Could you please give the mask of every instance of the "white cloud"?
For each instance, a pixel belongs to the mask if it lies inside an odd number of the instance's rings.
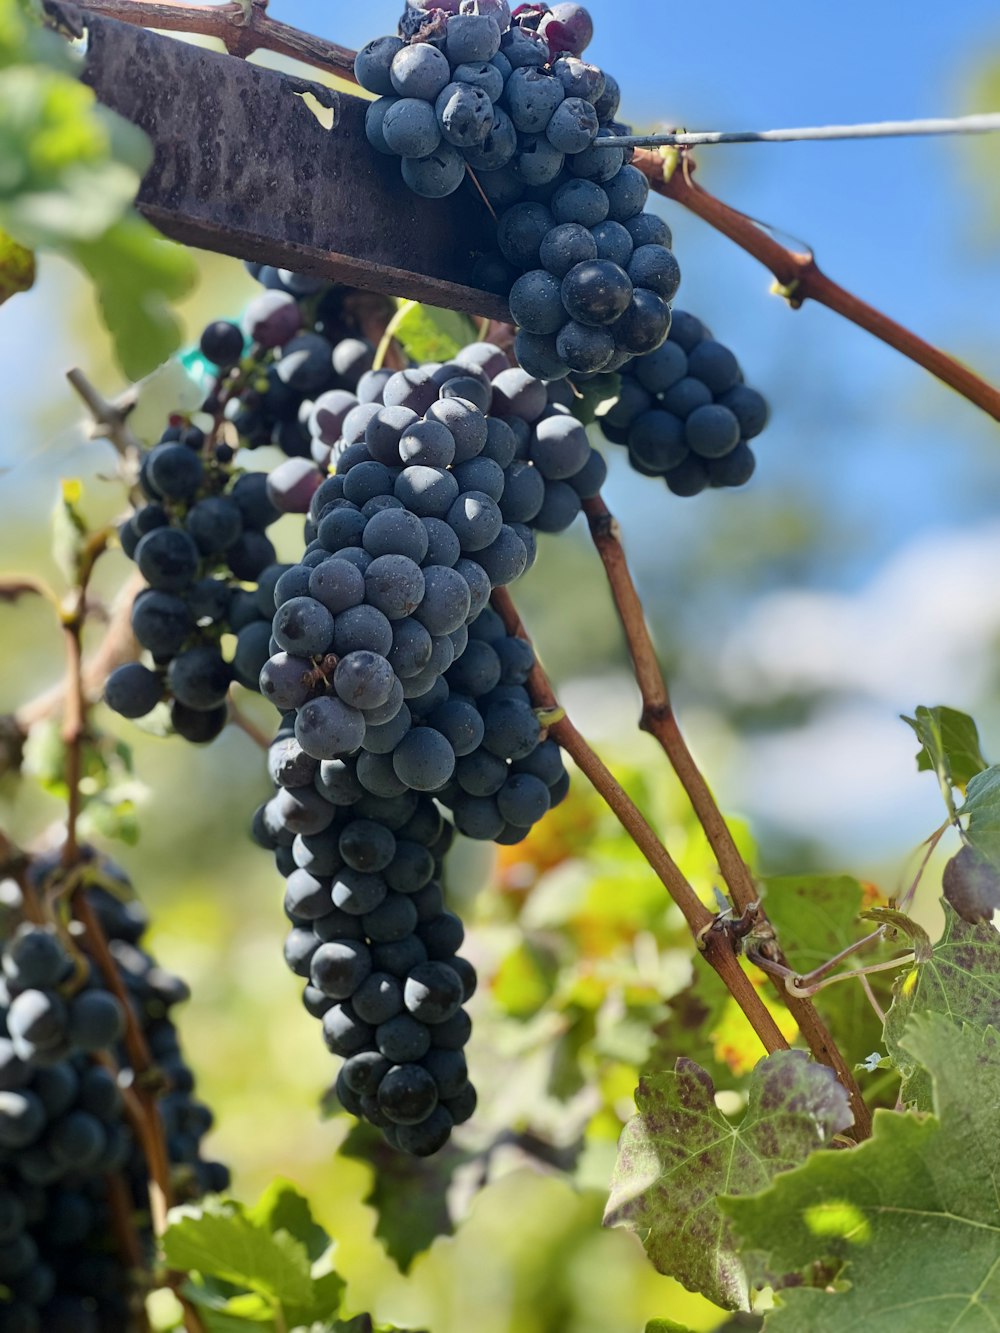
[[[731,696],[745,701],[766,699],[788,692],[830,691],[861,694],[907,712],[918,703],[971,707],[983,693],[994,672],[988,649],[1000,636],[1000,598],[996,597],[1000,567],[1000,525],[990,523],[971,530],[945,530],[923,535],[896,555],[856,594],[787,590],[762,598],[724,644],[719,662],[722,682]]]

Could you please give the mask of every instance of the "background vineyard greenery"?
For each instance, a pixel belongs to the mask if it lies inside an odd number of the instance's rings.
[[[521,849],[462,848],[453,857],[449,888],[470,923],[473,958],[488,981],[473,1005],[472,1073],[481,1088],[470,1150],[495,1139],[488,1185],[472,1198],[474,1166],[459,1151],[419,1187],[421,1207],[403,1210],[417,1185],[377,1187],[357,1132],[340,1117],[317,1123],[315,1100],[331,1069],[280,960],[279,891],[266,857],[243,834],[247,814],[266,789],[257,754],[245,735],[228,733],[205,754],[122,731],[133,751],[139,842],[119,852],[153,911],[157,952],[195,988],[184,1024],[186,1047],[221,1125],[213,1145],[236,1168],[237,1195],[252,1201],[277,1173],[307,1193],[315,1214],[334,1239],[349,1310],[370,1309],[378,1320],[443,1332],[638,1330],[658,1314],[700,1331],[719,1326],[721,1312],[652,1269],[633,1234],[599,1229],[621,1126],[631,1113],[639,1068],[693,1055],[731,1097],[735,1113],[758,1049],[726,996],[703,979],[695,997],[691,951],[682,923],[601,804],[578,781],[571,799]],[[845,905],[884,898],[902,886],[912,845],[941,822],[939,798],[931,776],[918,776],[911,757],[917,746],[895,714],[945,699],[978,709],[986,748],[999,736],[995,612],[986,600],[1000,536],[990,522],[989,496],[996,493],[996,447],[972,410],[866,339],[816,310],[791,316],[766,295],[763,275],[724,243],[672,215],[685,277],[680,303],[702,314],[736,350],[777,406],[756,485],[744,495],[697,500],[688,507],[613,465],[607,496],[619,515],[699,755],[730,808],[754,812],[739,828],[744,852],[776,877],[769,885],[774,913],[808,966],[849,929]],[[884,145],[845,192],[841,173],[859,159],[835,149],[791,149],[792,157],[735,157],[702,165],[705,180],[753,212],[802,230],[834,272],[995,376],[982,306],[1000,285],[987,208],[986,147]],[[725,75],[709,99],[695,59],[673,75],[669,97],[636,32],[662,22],[636,7],[595,2],[596,55],[624,76],[627,108],[639,119],[683,109],[683,119],[773,119],[775,123],[970,109],[963,85],[991,88],[981,53],[1000,46],[993,12],[972,4],[952,22],[945,45],[876,16],[867,49],[844,49],[837,95],[786,67],[767,89],[750,72],[773,59],[773,42],[753,16],[720,2],[732,45],[712,48]],[[71,359],[110,392],[122,383],[88,288],[57,255],[76,247],[64,227],[41,237],[6,208],[0,223],[30,245],[43,240],[39,286],[0,309],[7,368],[0,563],[56,579],[47,518],[60,474],[84,479],[83,511],[94,526],[110,519],[123,505],[109,450],[84,442],[59,375]],[[543,543],[542,559],[517,594],[565,699],[710,902],[714,867],[657,750],[631,728],[636,703],[606,591],[583,533]],[[25,685],[59,675],[58,627],[40,602],[0,608],[0,709],[25,700]],[[238,312],[252,285],[234,261],[195,255],[200,284],[177,308],[188,337],[209,317]],[[878,1031],[854,986],[822,993],[820,1008],[850,1027],[849,1057],[881,1049]],[[30,785],[3,779],[3,822],[26,836],[58,816],[60,807]],[[115,133],[106,124],[89,196],[110,210],[116,195],[106,187],[113,169],[135,175],[142,146],[111,154]],[[339,16],[327,36],[356,45],[396,16],[395,4]],[[915,913],[936,938],[940,863],[953,841],[930,865]],[[443,1175],[449,1183],[458,1232],[431,1243]],[[529,1131],[551,1141],[553,1164],[528,1167],[516,1136]],[[818,41],[838,42],[850,16],[798,16]],[[810,882],[810,904],[830,896],[830,913],[802,914],[800,884],[778,874],[807,871],[832,877]],[[127,563],[110,555],[99,569],[98,592],[111,593]],[[12,51],[16,5],[0,0],[0,49]],[[878,1070],[865,1089],[891,1105],[896,1093],[891,1072]],[[68,77],[48,43],[37,87]],[[894,625],[915,616],[914,649],[894,652]],[[179,295],[189,260],[166,261],[168,293]],[[96,221],[86,245],[122,222],[118,209]],[[316,28],[316,15],[290,2],[281,16]],[[125,269],[108,248],[104,265],[121,294]],[[29,768],[44,771],[44,736],[28,751]],[[281,531],[283,557],[298,541],[294,522]]]

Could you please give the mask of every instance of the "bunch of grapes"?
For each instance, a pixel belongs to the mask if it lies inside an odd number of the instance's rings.
[[[457,952],[465,936],[460,919],[445,908],[441,882],[443,858],[454,834],[430,798],[406,788],[391,796],[376,796],[361,783],[357,759],[316,761],[294,739],[294,718],[287,718],[270,750],[269,769],[278,790],[253,821],[256,841],[275,852],[277,866],[286,879],[284,908],[291,924],[284,951],[289,968],[306,981],[302,999],[308,1012],[321,1021],[327,1047],[345,1060],[336,1081],[337,1098],[348,1111],[379,1126],[395,1147],[421,1156],[443,1146],[454,1126],[471,1116],[476,1099],[462,1051],[472,1027],[462,1006],[475,990],[475,971]]]
[[[594,31],[590,17],[580,4],[522,5],[511,15],[505,0],[463,0],[462,6],[414,5],[400,27],[405,36],[376,38],[359,52],[354,71],[361,86],[379,95],[365,116],[368,139],[376,151],[402,156],[402,180],[418,194],[437,198],[454,192],[470,168],[498,216],[498,254],[482,258],[472,280],[508,298],[513,319],[520,328],[514,349],[522,367],[543,381],[613,370],[662,344],[670,325],[670,305],[681,278],[666,224],[645,210],[649,183],[630,162],[631,151],[600,143],[625,129],[615,121],[621,95],[616,80],[580,58]]]
[[[560,403],[551,402],[545,385],[507,364],[502,352],[488,344],[474,344],[444,366],[424,366],[388,375],[344,420],[333,454],[337,472],[320,483],[310,502],[305,556],[275,584],[274,653],[260,674],[261,691],[283,712],[296,711],[296,736],[305,751],[320,761],[365,752],[364,768],[392,770],[396,782],[429,792],[443,787],[470,742],[456,723],[454,737],[423,723],[423,716],[447,698],[444,675],[466,651],[471,626],[495,589],[518,578],[535,556],[535,529],[554,533],[566,529],[604,477],[603,463],[578,423]]]
[[[375,357],[371,342],[355,336],[359,323],[383,311],[384,299],[281,270],[253,265],[250,270],[266,289],[249,303],[241,325],[226,321],[212,321],[201,334],[200,351],[217,373],[202,410],[214,415],[214,429],[202,429],[183,416],[173,417],[156,446],[142,457],[139,482],[146,501],[119,529],[121,544],[150,586],[137,597],[131,616],[133,633],[152,664],[130,663],[113,672],[106,686],[106,702],[124,717],[140,719],[166,698],[174,731],[193,743],[212,741],[227,723],[226,694],[233,680],[256,691],[261,668],[268,658],[274,585],[286,568],[278,563],[266,530],[290,504],[295,507],[295,478],[312,477],[329,462],[330,450],[321,437],[328,431],[331,413],[357,404],[352,391]],[[259,472],[239,473],[234,466],[236,449],[275,444],[299,462],[290,490]],[[236,636],[231,660],[223,655],[221,640],[224,634]]]
[[[172,729],[192,743],[213,740],[227,723],[227,692],[234,679],[255,690],[261,667],[268,657],[270,589],[281,571],[266,530],[280,515],[269,499],[264,473],[235,474],[229,458],[220,459],[200,428],[173,425],[143,458],[139,482],[147,500],[119,529],[123,550],[133,560],[149,586],[136,597],[131,614],[132,631],[152,665],[135,662],[118,667],[108,678],[104,697],[111,708],[127,718],[143,718],[164,699],[169,699]],[[225,659],[221,644],[223,634],[234,634],[237,642],[231,662]]]
[[[418,1154],[436,1151],[475,1105],[461,1052],[470,1028],[460,1004],[471,994],[475,976],[456,954],[462,940],[461,922],[443,907],[442,858],[456,830],[472,838],[515,844],[568,792],[568,779],[557,744],[548,739],[525,685],[536,662],[530,644],[509,635],[488,601],[493,590],[515,580],[536,557],[535,531],[564,531],[605,478],[603,461],[568,408],[569,385],[538,382],[488,343],[463,348],[450,363],[367,373],[332,445],[333,476],[313,476],[303,559],[283,574],[274,587],[273,654],[261,673],[261,691],[284,714],[270,762],[277,793],[257,814],[254,837],[274,853],[287,882],[285,908],[293,926],[285,952],[292,969],[307,979],[305,1006],[323,1020],[327,1045],[346,1060],[336,1087],[343,1106],[382,1127],[393,1145]],[[272,475],[272,489],[291,494],[282,479],[297,460],[289,460]]]
[[[630,464],[643,475],[663,477],[669,490],[680,496],[693,496],[708,487],[739,487],[751,479],[756,459],[748,443],[764,429],[769,412],[763,395],[746,385],[734,353],[714,339],[703,323],[692,315],[676,310],[668,339],[660,348],[632,362],[623,372],[618,400],[598,422],[607,440],[627,447]]]
[[[2,977],[0,1056],[0,1278],[8,1297],[0,1307],[0,1328],[15,1333],[122,1333],[131,1326],[132,1305],[145,1299],[118,1250],[109,1198],[109,1180],[125,1193],[129,1210],[140,1214],[149,1205],[146,1161],[127,1124],[121,1091],[135,1080],[123,1042],[124,1011],[73,932],[22,921],[12,927],[0,950]],[[115,896],[131,892],[122,873],[87,851],[82,892],[101,923],[135,1021],[140,1025],[167,1091],[159,1102],[178,1197],[190,1198],[228,1186],[228,1171],[201,1158],[200,1141],[213,1124],[210,1111],[193,1098],[194,1079],[182,1055],[169,1010],[188,996],[185,984],[160,968],[141,945],[147,919],[135,903]],[[38,858],[28,873],[35,889],[49,888],[61,871],[56,858]],[[152,1235],[143,1237],[152,1258]],[[97,881],[116,887],[113,895]]]

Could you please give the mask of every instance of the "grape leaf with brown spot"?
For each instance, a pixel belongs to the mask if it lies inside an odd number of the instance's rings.
[[[991,1025],[1000,1028],[1000,933],[989,923],[972,924],[964,921],[947,904],[945,929],[928,962],[914,968],[895,982],[893,1002],[885,1021],[884,1038],[888,1052],[903,1077],[901,1094],[905,1102],[922,1110],[930,1110],[932,1103],[930,1078],[909,1052],[903,1040],[906,1025],[912,1016],[928,1013],[939,1013],[982,1029]]]
[[[812,1062],[803,1051],[780,1051],[759,1062],[749,1080],[747,1109],[739,1124],[730,1122],[715,1106],[713,1081],[697,1064],[679,1058],[674,1071],[642,1078],[636,1096],[639,1111],[622,1132],[604,1223],[636,1231],[656,1269],[727,1309],[746,1308],[750,1291],[746,1269],[736,1249],[728,1222],[717,1206],[718,1195],[752,1193],[766,1187],[776,1173],[789,1169],[854,1122],[846,1094],[830,1069]]]
[[[933,1082],[935,1115],[876,1111],[873,1137],[851,1151],[819,1152],[756,1196],[722,1199],[719,1205],[748,1249],[764,1253],[769,1278],[780,1287],[777,1308],[766,1316],[765,1333],[843,1333],[847,1330],[876,1330],[881,1333],[996,1333],[1000,1303],[1000,1213],[996,1187],[1000,1176],[1000,1036],[995,1029],[961,1026],[939,1013],[912,1017],[901,1040],[912,1059],[927,1070]]]

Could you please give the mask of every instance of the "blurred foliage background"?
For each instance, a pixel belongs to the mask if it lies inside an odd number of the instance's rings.
[[[190,1057],[219,1121],[213,1151],[234,1165],[237,1193],[251,1198],[278,1172],[297,1182],[334,1236],[352,1307],[435,1333],[632,1333],[656,1314],[712,1330],[721,1314],[652,1270],[634,1236],[599,1229],[615,1145],[641,1064],[693,1050],[735,1097],[756,1051],[737,1014],[705,984],[692,996],[692,952],[681,921],[615,823],[583,785],[523,846],[500,852],[464,844],[452,854],[449,891],[470,926],[470,955],[482,972],[471,1061],[482,1109],[443,1165],[403,1182],[378,1185],[364,1143],[339,1115],[320,1122],[315,1107],[334,1067],[281,959],[280,881],[245,832],[250,813],[268,790],[261,756],[247,735],[231,730],[205,752],[144,735],[99,709],[99,721],[134,748],[140,841],[117,851],[155,917],[154,947],[194,988],[182,1025]],[[775,409],[750,488],[683,501],[632,473],[611,446],[608,489],[692,745],[763,874],[851,872],[857,901],[890,896],[906,884],[914,847],[941,821],[934,781],[914,770],[915,739],[897,717],[920,703],[964,707],[979,717],[987,756],[1000,752],[1000,606],[994,593],[1000,545],[996,424],[881,345],[819,308],[789,313],[756,265],[696,221],[670,211],[685,278],[678,304],[707,319]],[[633,120],[728,128],[995,110],[1000,103],[1000,25],[988,0],[971,0],[940,29],[850,4],[803,15],[796,48],[781,35],[792,6],[771,6],[768,22],[727,0],[708,0],[681,36],[660,9],[596,0],[593,58],[619,75]],[[938,141],[706,150],[699,179],[730,202],[808,240],[832,275],[996,380],[1000,375],[997,139]],[[89,440],[62,373],[76,363],[109,395],[124,386],[82,277],[63,260],[44,257],[35,289],[0,308],[6,428],[0,441],[0,568],[39,573],[58,584],[48,520],[62,476],[82,479],[87,518],[99,525],[124,510],[110,447]],[[549,540],[515,596],[570,714],[609,760],[709,902],[715,869],[656,747],[634,728],[639,706],[598,562],[581,527]],[[0,607],[0,712],[11,711],[61,675],[61,643],[51,610],[29,602]],[[189,339],[208,318],[237,314],[254,287],[237,260],[198,254],[199,286],[179,307]],[[352,14],[318,14],[309,0],[290,1],[275,13],[351,46],[394,25],[397,5],[379,0]],[[8,777],[2,783],[2,825],[27,842],[61,814],[57,802]],[[917,913],[933,931],[941,861],[955,849],[945,838],[926,876]],[[109,602],[129,567],[119,551],[102,560],[94,588]],[[880,1035],[861,1005],[851,1059],[863,1059]],[[297,524],[284,519],[278,554],[296,554]],[[252,698],[246,709],[267,729],[269,708]],[[824,71],[792,51],[827,51]],[[460,1219],[455,1234],[430,1241],[446,1218]]]

